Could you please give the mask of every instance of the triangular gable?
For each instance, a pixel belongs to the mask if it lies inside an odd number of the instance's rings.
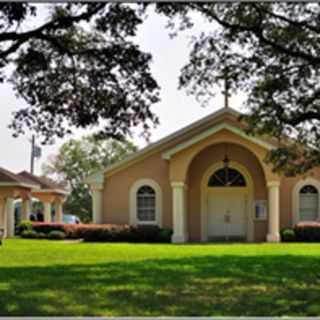
[[[223,130],[227,130],[235,134],[268,150],[275,148],[275,146],[259,138],[252,136],[250,136],[244,132],[241,128],[235,127],[228,123],[222,122],[199,134],[195,136],[191,139],[180,144],[164,152],[162,155],[164,159],[168,160],[175,154],[201,141],[218,132]]]
[[[112,165],[108,166],[103,170],[97,172],[84,179],[87,184],[97,183],[101,184],[104,179],[103,175],[126,167],[132,163],[138,161],[144,157],[160,150],[173,141],[177,140],[193,131],[203,127],[212,122],[216,119],[224,115],[230,115],[236,119],[241,115],[241,113],[231,108],[223,108],[185,127],[134,153]],[[224,129],[229,130],[255,143],[268,149],[268,150],[274,147],[273,145],[260,138],[247,135],[242,129],[222,121],[221,123],[213,126],[197,135],[193,136],[187,141],[181,143],[172,148],[163,152],[163,159],[170,159],[171,155],[197,142],[214,133]]]

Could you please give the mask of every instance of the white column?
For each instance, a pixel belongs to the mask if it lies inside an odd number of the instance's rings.
[[[101,224],[103,221],[103,216],[102,218],[103,212],[102,214],[103,209],[102,205],[103,195],[103,185],[101,184],[93,184],[91,185],[92,195],[92,205],[93,215],[92,220],[94,224]]]
[[[2,200],[0,197],[0,228],[5,230],[4,231],[3,237],[6,237],[7,222],[6,213],[7,215],[6,206],[6,201],[3,197]]]
[[[185,195],[186,191],[185,192],[186,187],[184,182],[171,182],[172,189],[173,211],[173,230],[172,243],[183,243],[187,241],[187,232],[186,209],[186,199]]]
[[[6,237],[14,237],[15,231],[15,220],[14,203],[14,199],[12,198],[7,198],[6,203]]]
[[[30,199],[24,199],[22,203],[21,218],[21,220],[29,220],[29,216],[30,218],[32,204]]]
[[[62,223],[63,221],[63,203],[59,201],[55,203],[55,222]]]
[[[44,207],[44,222],[52,222],[51,213],[51,202],[45,202],[43,203]]]
[[[279,209],[280,194],[279,190],[280,182],[278,181],[272,181],[267,183],[268,189],[268,205],[269,209],[268,224],[268,228],[267,241],[270,242],[280,242],[279,225],[280,216]]]

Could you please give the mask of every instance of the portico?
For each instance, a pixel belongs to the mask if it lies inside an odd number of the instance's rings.
[[[21,217],[22,220],[29,220],[31,211],[32,202],[32,198],[38,198],[44,205],[44,222],[52,222],[52,205],[55,209],[55,222],[62,222],[62,206],[67,192],[62,188],[53,182],[41,177],[38,177],[24,171],[16,174],[2,168],[0,168],[0,228],[4,229],[5,237],[13,237],[15,229],[15,210],[14,201],[18,199],[22,200]]]
[[[162,156],[169,161],[172,192],[173,226],[173,242],[180,243],[199,239],[203,242],[219,240],[239,240],[251,242],[255,240],[258,227],[255,225],[263,225],[267,229],[266,240],[270,242],[276,242],[280,241],[279,230],[280,177],[273,173],[263,160],[266,154],[273,146],[264,142],[260,143],[238,134],[231,126],[225,125],[216,131],[210,128],[210,132],[207,136],[202,133],[200,137],[194,137],[192,141],[188,141],[165,152]],[[264,204],[266,214],[263,218],[258,216],[258,204]]]

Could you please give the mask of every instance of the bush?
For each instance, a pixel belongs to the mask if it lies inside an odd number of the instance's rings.
[[[66,226],[62,223],[53,223],[39,222],[35,222],[33,223],[32,224],[32,229],[37,232],[41,232],[47,234],[48,234],[52,231],[60,231],[64,232],[64,226]]]
[[[35,222],[37,223],[32,223],[32,228],[39,236],[39,238],[47,238],[54,239],[48,236],[52,234],[64,234],[63,238],[74,239],[84,239],[85,241],[108,242],[136,242],[143,243],[141,242],[154,243],[166,243],[171,241],[172,229],[160,228],[158,226],[150,225],[146,225],[134,227],[127,225],[105,224],[73,224],[51,223]]]
[[[62,231],[52,231],[48,233],[48,239],[55,240],[64,240],[66,238],[66,234]]]
[[[150,225],[147,225],[143,226],[131,227],[132,239],[133,242],[146,242],[150,243],[159,242],[160,228],[157,226]]]
[[[25,230],[21,233],[21,237],[23,238],[32,239],[37,239],[38,237],[38,233],[36,231],[32,230]]]
[[[27,220],[22,220],[24,221],[21,221],[18,225],[16,229],[16,234],[19,235],[23,233],[25,231],[30,230],[28,231],[32,230],[32,222]]]
[[[82,230],[83,239],[86,241],[95,242],[130,242],[143,243],[141,242],[149,243],[166,242],[170,242],[171,238],[172,231],[169,229],[162,229],[157,226],[144,226],[130,227],[127,225],[90,225]]]
[[[310,222],[306,223],[299,223],[294,227],[295,234],[297,241],[306,242],[320,242],[320,222]]]
[[[123,241],[127,241],[130,237],[130,227],[127,225],[87,225],[79,229],[78,232],[82,234],[82,238],[86,241],[101,241],[99,242],[112,241],[116,242]]]
[[[281,241],[284,242],[294,242],[296,239],[295,233],[294,229],[288,228],[281,230]]]
[[[38,232],[37,235],[37,239],[45,239],[49,236],[47,234],[40,232]]]
[[[38,222],[32,224],[33,229],[38,232],[42,232],[43,233],[48,234],[52,231],[60,231],[65,233],[66,237],[66,238],[73,239],[78,239],[83,238],[83,231],[87,229],[89,227],[95,226],[97,225],[78,224],[74,224],[52,223],[48,223]]]
[[[164,228],[159,231],[159,242],[164,243],[170,243],[171,241],[171,239],[173,232],[171,229],[167,228]]]

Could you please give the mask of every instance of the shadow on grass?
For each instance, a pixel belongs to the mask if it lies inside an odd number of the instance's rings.
[[[0,316],[12,315],[47,316],[67,315],[144,316],[207,316],[212,315],[241,316],[320,315],[319,299],[320,295],[320,259],[308,256],[262,256],[256,257],[227,255],[218,257],[207,256],[188,258],[147,260],[127,263],[123,262],[92,265],[60,265],[41,267],[0,268]]]

